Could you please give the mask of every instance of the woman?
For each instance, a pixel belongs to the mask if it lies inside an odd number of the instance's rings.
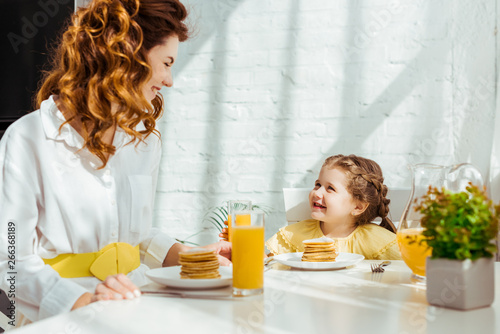
[[[61,40],[53,61],[53,68],[45,77],[37,95],[38,110],[20,119],[9,128],[0,142],[0,182],[3,194],[0,198],[0,238],[11,241],[11,248],[0,248],[0,266],[2,273],[15,272],[15,305],[25,318],[33,321],[83,306],[98,300],[115,299],[131,299],[141,295],[137,287],[147,283],[143,273],[150,268],[178,264],[178,253],[187,248],[151,226],[155,190],[161,151],[160,137],[155,125],[162,112],[163,102],[159,91],[163,86],[172,87],[171,68],[176,60],[178,44],[188,38],[188,30],[183,21],[187,15],[185,7],[178,0],[94,0],[87,8],[79,9]],[[228,258],[231,248],[227,242],[209,246]],[[11,285],[3,278],[1,288],[8,291]],[[221,263],[229,263],[228,259],[220,257]]]

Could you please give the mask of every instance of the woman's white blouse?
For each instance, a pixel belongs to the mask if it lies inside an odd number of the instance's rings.
[[[7,292],[14,291],[16,308],[33,321],[70,310],[75,301],[86,291],[93,292],[99,280],[95,278],[64,279],[49,266],[44,264],[41,258],[52,258],[60,254],[94,252],[113,242],[127,242],[134,246],[140,244],[142,265],[128,275],[138,285],[145,284],[144,271],[151,267],[160,267],[168,251],[176,241],[152,227],[152,214],[158,170],[161,154],[161,141],[153,134],[146,138],[144,143],[128,143],[130,138],[121,128],[116,131],[113,143],[117,152],[111,156],[105,168],[97,169],[102,165],[100,160],[83,147],[83,139],[69,124],[65,124],[59,134],[59,128],[65,119],[51,97],[43,102],[40,109],[21,118],[9,127],[0,142],[0,246],[0,267],[1,277],[0,288]],[[9,262],[8,254],[15,252],[15,262]],[[11,236],[9,240],[9,225]]]

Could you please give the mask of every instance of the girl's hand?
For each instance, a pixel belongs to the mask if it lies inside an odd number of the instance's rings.
[[[220,234],[219,233],[219,237],[221,237],[221,240],[224,241],[228,241],[228,228],[223,228]],[[228,225],[228,221],[224,221],[224,223],[227,227]]]

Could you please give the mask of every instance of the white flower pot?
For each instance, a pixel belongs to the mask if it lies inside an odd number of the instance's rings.
[[[426,264],[427,300],[432,305],[464,310],[486,307],[492,304],[494,299],[494,258],[481,258],[475,261],[465,260],[435,259],[428,257]]]

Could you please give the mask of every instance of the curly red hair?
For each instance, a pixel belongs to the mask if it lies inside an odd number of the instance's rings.
[[[181,42],[188,38],[188,29],[184,22],[187,12],[183,4],[176,0],[93,0],[87,7],[81,8],[73,15],[71,23],[64,33],[52,58],[52,69],[45,74],[36,97],[37,109],[41,103],[52,95],[57,94],[67,114],[72,115],[65,123],[75,119],[81,121],[85,147],[103,162],[103,168],[107,163],[107,154],[115,153],[115,147],[102,141],[105,131],[117,125],[133,138],[129,142],[142,141],[152,133],[159,134],[156,128],[156,120],[161,116],[163,109],[163,100],[161,95],[157,95],[152,101],[147,101],[141,90],[143,86],[150,78],[152,73],[147,61],[147,51],[163,42],[168,36],[177,35]],[[136,127],[142,121],[146,130],[136,131]]]

